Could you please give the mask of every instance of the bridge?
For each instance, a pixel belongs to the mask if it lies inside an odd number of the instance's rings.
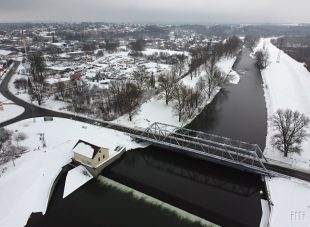
[[[164,148],[181,152],[197,157],[206,159],[215,162],[258,174],[269,176],[276,176],[280,175],[266,168],[264,164],[268,162],[258,145],[240,141],[199,131],[192,130],[161,123],[155,122],[143,131],[135,131],[135,133],[130,133],[135,140],[139,142],[147,142]]]

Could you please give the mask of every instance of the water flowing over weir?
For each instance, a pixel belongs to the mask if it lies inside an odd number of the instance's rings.
[[[138,149],[127,152],[123,157],[102,172],[102,176],[107,177],[122,184],[219,225],[227,227],[258,227],[262,214],[260,198],[264,198],[264,186],[260,176],[190,157],[180,153],[176,153],[151,146],[144,149]],[[53,204],[45,215],[37,218],[39,224],[29,224],[28,227],[47,227],[64,226],[68,227],[97,226],[200,226],[199,224],[182,220],[177,217],[166,212],[151,204],[146,204],[139,201],[110,188],[106,188],[97,181],[92,180],[61,201]],[[221,91],[214,100],[188,127],[194,130],[203,131],[257,144],[263,149],[265,145],[267,126],[266,122],[267,116],[260,75],[249,55],[251,51],[244,49],[241,55],[241,59],[234,69],[241,75],[240,83],[236,85],[230,85]]]

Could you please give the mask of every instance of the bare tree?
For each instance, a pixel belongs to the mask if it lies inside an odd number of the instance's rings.
[[[276,132],[273,136],[272,141],[273,146],[279,150],[279,151],[283,152],[285,157],[287,157],[289,153],[301,153],[301,144],[308,136],[305,129],[309,124],[310,119],[303,114],[302,114],[297,111],[293,111],[289,109],[285,110],[279,109],[272,118],[272,124]]]
[[[41,52],[37,52],[30,55],[29,54],[30,68],[30,73],[34,82],[41,84],[45,83],[44,82],[45,77],[43,73],[44,73],[46,65],[45,62],[45,60],[42,53]]]
[[[2,149],[3,145],[7,142],[11,140],[12,136],[12,132],[3,128],[0,128],[0,150]]]
[[[184,61],[180,60],[175,64],[173,65],[172,70],[176,72],[175,73],[179,79],[181,76],[182,76],[185,70],[185,65]]]
[[[144,50],[146,45],[146,41],[143,39],[138,39],[135,41],[130,43],[129,46],[132,51],[136,52],[140,52]]]
[[[21,133],[18,133],[13,136],[15,141],[16,141],[19,146],[19,144],[22,140],[23,142],[27,137],[27,135],[25,133],[19,132]]]
[[[247,35],[246,37],[245,35],[244,42],[245,46],[251,49],[252,51],[255,48],[259,40],[259,37]]]
[[[57,92],[60,93],[61,96],[63,101],[64,101],[65,94],[65,90],[66,86],[64,82],[63,81],[59,81],[56,85],[57,88]]]
[[[143,64],[142,66],[138,66],[137,68],[138,69],[133,72],[133,78],[139,90],[143,90],[144,86],[147,82],[148,76],[148,72],[145,66]]]
[[[141,91],[136,85],[129,82],[127,84],[126,82],[124,89],[125,89],[123,93],[124,97],[123,96],[124,104],[124,110],[127,114],[128,112],[129,120],[132,121],[133,116],[139,111],[138,107],[140,103],[142,95]]]
[[[178,116],[179,122],[183,119],[182,118],[185,114],[186,107],[187,103],[188,95],[188,91],[187,87],[183,84],[182,83],[178,83],[174,90],[173,95],[174,103],[174,107],[177,112]]]
[[[156,80],[153,72],[152,74],[151,72],[150,76],[146,82],[147,86],[149,90],[154,89],[156,85]]]
[[[269,61],[269,55],[267,51],[260,50],[255,53],[255,58],[257,67],[261,70],[265,69],[268,65]]]
[[[165,98],[166,104],[167,106],[169,102],[172,98],[172,96],[175,86],[176,76],[174,72],[172,70],[172,72],[165,74],[161,74],[158,79],[158,84],[160,88],[164,91],[165,95]]]

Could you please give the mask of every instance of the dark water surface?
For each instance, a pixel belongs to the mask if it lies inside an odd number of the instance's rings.
[[[251,143],[257,144],[261,147],[262,151],[265,147],[267,131],[267,112],[263,89],[262,88],[262,80],[260,72],[256,67],[253,59],[249,56],[251,52],[247,49],[244,49],[241,55],[240,61],[236,64],[235,69],[241,77],[238,85],[230,85],[223,89],[219,93],[208,107],[197,117],[192,122],[189,126],[189,128],[197,130],[204,131],[214,134],[225,136],[231,138],[245,141]]]
[[[260,199],[264,196],[259,192],[264,190],[262,181],[259,176],[202,160],[195,159],[186,155],[151,146],[144,149],[138,149],[128,152],[101,174],[137,190],[185,210],[222,226],[229,227],[258,227],[262,213]],[[179,220],[176,216],[169,214],[162,210],[140,201],[134,200],[120,192],[98,185],[98,181],[94,179],[60,202],[54,203],[45,216],[33,215],[29,222],[28,227],[57,227],[62,226],[71,227],[128,226],[196,226],[195,224]],[[204,131],[258,144],[263,148],[265,144],[266,132],[266,110],[260,75],[256,69],[253,61],[249,56],[249,51],[244,49],[240,62],[236,65],[236,69],[241,76],[240,84],[236,85],[229,85],[225,90],[221,91],[211,104],[188,126],[193,129]]]

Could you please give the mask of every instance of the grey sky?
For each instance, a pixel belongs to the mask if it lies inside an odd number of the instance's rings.
[[[163,22],[196,23],[277,23],[299,23],[301,22],[310,23],[310,15],[309,11],[310,5],[310,0],[156,0],[72,0],[0,0],[0,22],[21,21],[95,21],[118,22],[148,22],[159,23]]]

